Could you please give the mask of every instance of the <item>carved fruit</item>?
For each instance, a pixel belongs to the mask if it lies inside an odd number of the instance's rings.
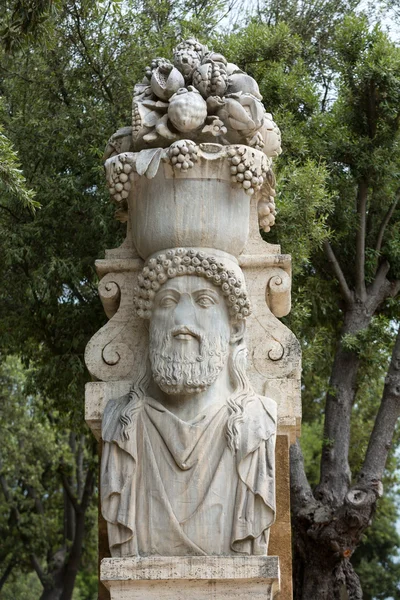
[[[241,93],[251,94],[260,100],[262,99],[257,82],[250,76],[245,73],[234,73],[229,76],[228,83],[228,87],[227,94],[236,93],[243,92]]]
[[[179,89],[185,84],[182,74],[174,67],[169,63],[161,64],[153,71],[151,79],[151,86],[152,90],[157,97],[163,100],[167,100]]]
[[[238,145],[236,146],[231,146],[228,151],[228,155],[231,165],[230,170],[232,182],[240,184],[248,195],[252,195],[262,187],[267,176],[268,160],[262,153],[257,154],[249,148],[244,145]]]
[[[262,133],[264,140],[264,151],[266,155],[271,157],[278,156],[282,152],[281,145],[281,133],[279,129],[273,120],[272,115],[268,113],[266,113],[264,121],[264,125],[262,129]]]
[[[210,61],[196,68],[193,74],[193,84],[202,95],[205,98],[212,96],[223,96],[227,88],[227,80],[228,82],[225,66],[221,63],[217,63]]]
[[[184,88],[180,89],[170,100],[168,111],[168,117],[178,131],[185,132],[194,131],[203,125],[207,116],[207,104],[200,94],[190,86],[188,89]]]
[[[105,164],[107,182],[112,201],[116,203],[120,203],[128,197],[131,186],[130,180],[133,169],[133,164],[132,157],[136,156],[129,153],[122,153],[107,160]]]
[[[227,61],[225,57],[221,54],[216,52],[210,51],[205,56],[202,62],[205,63],[211,62],[218,63],[218,65],[222,65],[226,68],[227,62]]]
[[[179,170],[186,171],[193,167],[198,158],[197,154],[199,149],[197,145],[192,140],[179,140],[171,145],[168,151],[168,157],[173,167]]]
[[[182,73],[186,83],[190,83],[191,81],[192,74],[195,68],[200,65],[204,47],[200,43],[193,39],[189,39],[181,43],[175,48],[174,55],[174,66]]]
[[[226,64],[226,69],[228,77],[232,75],[234,73],[243,73],[243,72],[236,64],[227,62],[229,63]]]

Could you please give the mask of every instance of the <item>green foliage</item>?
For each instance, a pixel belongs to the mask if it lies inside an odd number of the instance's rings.
[[[310,259],[315,251],[321,249],[324,240],[329,239],[329,230],[327,224],[328,215],[333,211],[333,202],[327,190],[327,183],[328,173],[324,164],[317,165],[313,160],[307,160],[302,163],[287,162],[279,170],[278,184],[279,194],[279,224],[275,229],[274,234],[282,243],[283,247],[290,245],[292,254],[297,257],[294,266],[294,275],[302,272],[310,263]],[[302,225],[299,231],[299,219]]]
[[[321,419],[309,423],[305,423],[302,427],[301,446],[303,454],[307,477],[311,486],[315,487],[319,480],[319,462],[323,444],[323,423]]]
[[[12,206],[11,202],[20,201],[24,207],[33,210],[41,205],[34,199],[35,195],[33,191],[27,188],[25,178],[20,168],[17,155],[13,148],[11,143],[8,138],[4,135],[3,129],[0,125],[0,198],[4,203],[1,209],[12,211]]]
[[[12,400],[1,410],[0,419],[8,440],[0,454],[15,493],[11,503],[1,497],[0,528],[7,527],[11,507],[17,506],[30,543],[45,565],[45,552],[63,541],[61,518],[62,493],[57,471],[61,460],[71,477],[76,474],[67,432],[84,432],[83,389],[88,377],[82,358],[87,340],[106,322],[97,294],[94,262],[108,249],[119,245],[124,235],[123,227],[113,220],[101,165],[102,148],[113,131],[130,123],[132,88],[153,56],[169,56],[178,37],[194,35],[224,54],[258,80],[265,104],[282,130],[283,155],[276,161],[278,224],[265,239],[293,255],[293,312],[284,320],[299,338],[303,352],[303,449],[309,481],[315,486],[319,477],[319,458],[323,444],[323,411],[331,370],[343,320],[343,307],[339,286],[324,255],[323,244],[329,239],[350,287],[354,285],[357,187],[362,178],[368,187],[366,267],[369,283],[382,259],[390,261],[390,280],[400,276],[399,150],[400,50],[378,27],[371,28],[365,17],[353,13],[358,2],[344,0],[309,2],[268,0],[259,6],[258,16],[238,24],[234,32],[217,29],[230,5],[222,0],[98,2],[81,1],[53,2],[9,1],[0,20],[4,49],[0,51],[2,100],[0,147],[0,255],[0,349],[3,355],[18,355],[28,370],[24,375],[17,361],[8,362],[0,375],[1,390]],[[345,338],[346,347],[357,352],[361,364],[352,421],[351,467],[355,476],[360,467],[379,403],[399,312],[398,301],[386,300],[368,328]],[[391,528],[397,509],[390,494],[381,502],[373,528],[354,559],[364,584],[365,593],[380,599],[387,590],[394,598],[397,573],[395,561],[399,538]],[[89,535],[73,600],[91,600],[95,595],[95,543]],[[21,557],[10,583],[30,581],[26,549],[17,534],[15,548]],[[35,513],[31,499],[19,482],[32,484],[47,504],[44,516]],[[396,434],[385,480],[389,492],[396,483],[394,451],[399,441]],[[380,246],[376,241],[387,211],[393,210]],[[7,541],[5,558],[13,557],[14,547]],[[93,534],[96,508],[94,504],[89,516]]]
[[[4,588],[5,597],[24,598],[24,582],[31,581],[31,556],[36,556],[45,573],[56,553],[63,555],[67,552],[65,536],[65,496],[60,477],[61,468],[71,478],[77,478],[79,466],[71,441],[71,434],[60,427],[59,412],[46,410],[42,398],[38,395],[27,395],[26,374],[18,360],[9,356],[0,367],[0,429],[2,433],[2,442],[0,454],[0,479],[2,493],[0,497],[0,532],[2,541],[0,553],[0,562],[3,566],[2,571],[10,564],[13,568],[10,577]],[[86,517],[88,530],[83,565],[91,573],[96,572],[96,509],[95,504]],[[94,583],[84,571],[82,575],[82,590],[88,590],[80,598],[89,598]],[[80,439],[83,455],[81,459],[83,467],[92,461],[90,445],[84,450],[84,438]],[[38,580],[32,583],[32,589],[36,589]]]
[[[372,526],[353,558],[353,562],[362,581],[365,600],[386,600],[390,598],[400,600],[400,536],[393,526],[398,514],[398,504],[396,497],[392,495],[387,495],[381,499],[378,511]]]
[[[94,560],[91,565],[92,571],[86,570],[81,570],[78,574],[74,591],[72,598],[72,600],[97,600],[98,596],[98,580],[97,569],[93,570]]]
[[[42,587],[35,573],[22,573],[19,571],[13,573],[1,591],[1,596],[2,600],[23,600],[40,598]]]
[[[2,21],[0,32],[0,38],[3,45],[7,51],[11,51],[22,44],[39,36],[45,33],[50,14],[55,11],[60,3],[56,0],[4,0],[2,8],[3,12]]]

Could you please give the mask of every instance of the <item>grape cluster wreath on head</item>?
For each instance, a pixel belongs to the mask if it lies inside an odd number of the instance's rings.
[[[138,317],[150,319],[155,295],[165,282],[178,276],[193,275],[206,278],[214,285],[220,288],[226,299],[231,317],[238,320],[246,318],[251,312],[250,302],[243,281],[233,270],[227,269],[226,265],[219,259],[200,250],[181,248],[168,250],[149,259],[138,278],[138,284],[134,290],[134,303]]]

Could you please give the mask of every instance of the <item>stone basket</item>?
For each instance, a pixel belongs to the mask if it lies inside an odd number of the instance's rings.
[[[244,249],[249,233],[250,197],[254,189],[246,191],[240,183],[233,182],[231,172],[232,162],[232,149],[215,144],[201,144],[193,167],[185,171],[180,170],[173,166],[165,153],[152,179],[134,172],[132,186],[128,200],[133,240],[135,246],[140,256],[145,259],[155,252],[168,248],[179,247],[200,247],[217,249],[238,257]],[[256,150],[251,150],[252,169],[262,173],[262,153]]]

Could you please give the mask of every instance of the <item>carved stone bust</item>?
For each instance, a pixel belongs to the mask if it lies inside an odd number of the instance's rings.
[[[234,257],[210,255],[202,249],[180,248],[153,255],[146,263],[135,291],[136,311],[149,322],[149,355],[143,359],[143,369],[128,395],[108,403],[103,419],[103,436],[104,444],[101,473],[102,514],[107,521],[111,556],[267,554],[268,530],[274,520],[275,510],[274,475],[274,455],[276,424],[276,403],[258,395],[251,388],[246,372],[245,322],[250,309],[243,275]]]
[[[122,339],[136,358],[128,380],[133,382],[129,393],[107,403],[102,424],[101,506],[107,524],[111,556],[266,555],[269,531],[275,516],[275,443],[277,419],[275,402],[254,392],[246,372],[245,322],[252,309],[237,257],[248,251],[250,228],[265,251],[258,228],[268,233],[275,222],[275,181],[272,170],[272,158],[280,153],[280,132],[269,113],[265,111],[257,83],[238,67],[192,38],[181,42],[174,51],[173,61],[155,58],[134,90],[131,127],[122,128],[110,138],[104,157],[109,194],[118,207],[116,217],[128,223],[128,237],[138,265],[143,266],[134,291],[134,305],[128,309],[132,329],[126,328]],[[129,270],[129,265],[120,263],[121,269]],[[130,286],[137,275],[131,272]],[[142,339],[133,338],[139,331]]]

